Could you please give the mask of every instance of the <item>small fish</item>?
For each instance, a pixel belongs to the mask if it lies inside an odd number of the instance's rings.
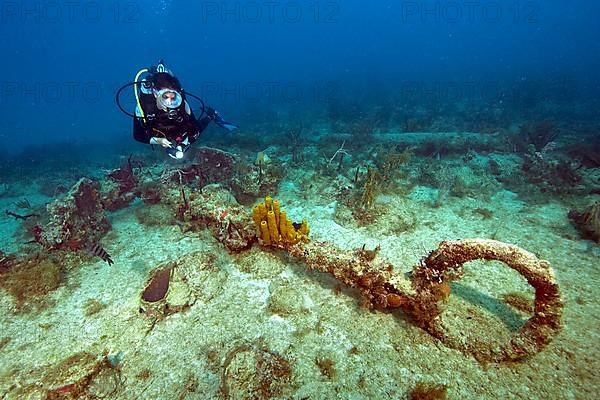
[[[111,257],[103,248],[100,244],[96,243],[87,247],[87,249],[91,254],[100,258],[111,266],[114,263]]]

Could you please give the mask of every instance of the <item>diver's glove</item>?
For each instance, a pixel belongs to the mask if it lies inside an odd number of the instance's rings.
[[[152,137],[150,140],[150,144],[153,145],[159,145],[163,147],[164,148],[171,148],[172,146],[171,142],[167,139],[166,138]]]
[[[223,128],[226,129],[231,132],[232,131],[239,128],[239,126],[230,122],[225,121],[220,115],[217,111],[210,107],[207,107],[206,111],[207,115],[214,123]]]

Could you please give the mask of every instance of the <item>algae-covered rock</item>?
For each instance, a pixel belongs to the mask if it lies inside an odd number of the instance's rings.
[[[284,317],[294,315],[301,313],[305,313],[308,311],[304,304],[304,294],[293,283],[286,281],[273,281],[269,287],[270,295],[268,301],[268,310],[270,313],[279,315]]]
[[[292,375],[292,369],[289,363],[284,357],[261,346],[248,344],[242,344],[232,349],[224,360],[221,378],[221,393],[226,398],[238,399],[245,398],[266,399],[278,396],[289,398],[290,393],[285,392],[292,389],[288,386]]]
[[[249,248],[256,240],[256,233],[253,221],[247,210],[239,204],[229,192],[219,185],[208,185],[202,188],[202,192],[196,192],[184,198],[185,191],[170,193],[168,200],[172,205],[177,207],[177,213],[191,230],[201,230],[209,228],[216,239],[232,252],[239,252]]]
[[[105,215],[99,192],[100,186],[98,182],[83,178],[73,186],[69,192],[62,198],[54,201],[47,207],[50,218],[48,223],[40,228],[35,239],[46,248],[64,248],[83,247],[88,244],[94,244],[111,228],[110,224]]]
[[[183,309],[192,305],[196,302],[196,297],[187,281],[186,277],[181,272],[179,268],[175,268],[171,276],[171,282],[169,291],[166,297],[166,302],[169,306],[169,308],[176,309]]]
[[[109,399],[119,388],[121,382],[120,379],[120,375],[116,369],[111,368],[107,368],[101,370],[91,381],[87,390],[90,395],[94,398],[105,399]]]
[[[140,300],[142,309],[149,315],[154,317],[163,318],[169,315],[186,310],[199,300],[206,303],[222,293],[227,277],[226,273],[217,266],[215,254],[201,251],[181,256],[177,262],[170,262],[160,265],[151,272],[147,283],[141,294]]]
[[[161,319],[169,315],[183,311],[195,303],[195,297],[184,276],[178,270],[178,263],[170,262],[159,266],[151,272],[147,283],[141,294],[141,309],[149,316]]]
[[[241,272],[249,274],[258,279],[273,278],[277,277],[286,268],[286,264],[278,254],[270,252],[266,252],[259,247],[255,246],[246,252],[240,253],[235,255],[235,265]]]
[[[188,254],[179,260],[177,271],[183,278],[196,299],[206,303],[218,296],[223,292],[227,278],[227,273],[218,266],[216,257],[214,253],[200,251]]]
[[[80,352],[71,355],[66,358],[28,372],[26,381],[12,387],[9,392],[3,394],[6,398],[23,399],[105,399],[114,398],[121,386],[120,370],[111,365],[106,356],[98,356],[85,352]]]
[[[0,273],[0,287],[10,294],[14,298],[17,311],[24,312],[42,309],[50,305],[47,295],[58,288],[62,281],[63,268],[61,264],[57,259],[41,254],[36,254],[20,260],[16,260],[11,267]]]

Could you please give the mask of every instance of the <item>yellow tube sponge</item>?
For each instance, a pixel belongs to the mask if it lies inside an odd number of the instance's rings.
[[[260,237],[263,242],[263,244],[268,245],[266,246],[271,245],[270,233],[269,232],[268,225],[266,221],[261,221],[260,225],[260,229],[261,235]]]
[[[280,213],[279,222],[279,231],[282,238],[287,238],[287,215],[285,211],[281,211]]]
[[[279,235],[279,230],[276,223],[274,211],[268,211],[267,216],[267,222],[270,236],[273,243],[278,243],[279,241],[280,233]]]
[[[261,221],[263,220],[262,215],[260,212],[259,206],[255,207],[254,207],[252,211],[252,216],[256,226],[259,228],[260,228]]]
[[[289,242],[293,242],[294,241],[296,236],[296,232],[292,221],[289,218],[287,221],[287,239]]]
[[[308,225],[308,221],[305,219],[303,219],[301,226],[299,230],[302,235],[307,236],[309,235],[310,231],[310,229]]]
[[[278,200],[273,200],[273,204],[272,202],[273,207],[273,211],[275,215],[275,219],[276,221],[277,227],[279,227],[280,221],[280,204]]]
[[[287,245],[294,245],[301,241],[308,242],[309,227],[307,221],[303,219],[302,224],[295,224],[287,216],[287,212],[280,210],[280,202],[266,195],[264,202],[259,204],[253,208],[253,218],[258,230],[262,245],[269,246],[285,247]]]

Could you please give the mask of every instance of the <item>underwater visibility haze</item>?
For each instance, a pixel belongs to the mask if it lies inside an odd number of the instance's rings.
[[[600,3],[589,1],[281,1],[4,1],[0,3],[2,70],[0,102],[0,399],[595,399],[600,389],[599,303],[600,289],[600,39]]]

